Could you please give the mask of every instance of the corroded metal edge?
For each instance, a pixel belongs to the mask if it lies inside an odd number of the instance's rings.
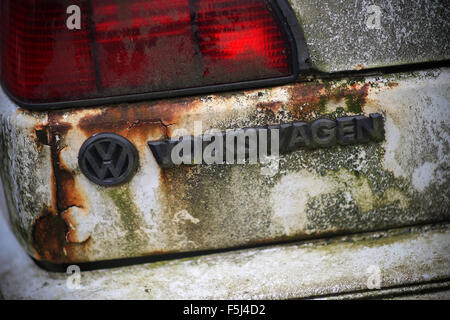
[[[100,108],[71,109],[46,113],[31,113],[11,105],[1,109],[2,173],[13,230],[30,254],[40,260],[56,263],[83,262],[255,245],[277,241],[295,240],[448,220],[448,147],[449,70],[444,68],[424,71],[348,80],[320,80],[271,88],[139,103],[107,106]],[[148,141],[177,136],[177,129],[186,128],[189,134],[195,130],[195,121],[202,121],[204,131],[213,128],[222,130],[299,121],[309,121],[322,117],[333,119],[346,115],[367,114],[379,112],[385,117],[386,138],[384,142],[309,151],[301,150],[281,157],[279,169],[272,176],[263,174],[264,166],[250,165],[179,167],[165,170],[158,166],[147,145]],[[135,145],[139,153],[140,165],[134,178],[127,184],[112,188],[102,188],[88,181],[78,167],[77,155],[84,140],[97,132],[114,132],[127,138]]]
[[[417,284],[392,288],[375,290],[368,290],[359,292],[342,294],[325,297],[316,298],[322,300],[339,300],[362,299],[429,299],[438,300],[443,299],[447,300],[450,299],[450,281],[440,281],[435,283],[429,283]]]
[[[361,234],[324,240],[299,242],[294,244],[274,246],[154,263],[108,270],[101,270],[81,273],[79,289],[67,288],[70,275],[48,273],[38,268],[30,259],[17,242],[2,218],[0,222],[0,241],[8,248],[0,252],[0,288],[6,299],[286,299],[328,296],[361,291],[374,292],[367,289],[368,278],[372,275],[368,271],[371,266],[378,266],[381,271],[380,290],[386,290],[392,287],[420,285],[445,281],[450,277],[450,232],[448,224],[432,225]]]

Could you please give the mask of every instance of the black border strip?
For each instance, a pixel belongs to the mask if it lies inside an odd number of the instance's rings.
[[[286,239],[286,237],[281,237],[274,241],[270,241],[254,244],[245,244],[232,247],[190,251],[170,252],[163,254],[159,254],[131,257],[85,262],[59,263],[55,263],[43,260],[38,260],[29,255],[29,256],[38,267],[46,271],[56,273],[65,273],[70,265],[75,265],[79,267],[82,272],[89,271],[119,268],[178,259],[182,259],[217,254],[235,253],[236,251],[269,247],[316,242],[327,240],[331,241],[335,240],[339,241],[342,237],[361,236],[368,235],[378,232],[387,232],[392,230],[397,235],[414,232],[420,232],[429,227],[432,230],[442,230],[447,229],[449,221],[436,219],[425,223],[420,223],[403,226],[395,226],[387,228],[375,228],[367,230],[350,232],[345,230],[334,234],[330,232],[322,234],[312,235],[303,239]]]
[[[288,42],[291,48],[292,72],[291,76],[245,81],[226,84],[212,85],[200,87],[169,90],[155,92],[125,95],[69,101],[49,103],[27,103],[20,100],[13,96],[1,82],[3,89],[13,102],[20,106],[32,111],[45,111],[57,109],[95,106],[105,104],[111,104],[127,102],[135,102],[148,99],[170,98],[174,97],[226,91],[232,90],[264,87],[287,84],[295,81],[300,72],[298,60],[297,45],[302,42],[296,39],[293,34],[298,34],[299,30],[301,35],[301,30],[295,15],[286,0],[266,0],[276,14],[281,27],[284,27],[282,31],[286,34]],[[303,40],[303,44],[301,49],[302,57],[307,50],[306,44]],[[300,67],[304,69],[309,69],[303,62]]]
[[[311,71],[314,69],[310,63],[310,58],[308,49],[303,31],[299,23],[299,21],[295,13],[287,1],[277,0],[275,3],[279,10],[283,17],[279,19],[285,26],[284,27],[285,30],[290,30],[296,44],[296,55],[298,59],[298,64],[299,70],[304,71]]]
[[[328,80],[331,79],[336,80],[349,78],[375,77],[379,76],[396,74],[401,73],[416,72],[429,70],[434,69],[439,69],[446,68],[450,67],[450,60],[441,60],[421,62],[415,62],[406,64],[390,65],[374,68],[370,68],[358,70],[347,70],[332,72],[320,72],[316,71],[314,75],[313,75],[315,79],[324,79]]]

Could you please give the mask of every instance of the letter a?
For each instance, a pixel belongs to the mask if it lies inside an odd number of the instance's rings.
[[[80,30],[81,28],[81,11],[79,6],[75,5],[72,5],[67,8],[67,14],[71,14],[67,19],[66,25],[69,30],[76,30],[74,29]]]

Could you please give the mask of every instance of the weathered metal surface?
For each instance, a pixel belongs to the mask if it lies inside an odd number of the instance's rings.
[[[443,281],[441,282],[436,282],[417,284],[384,289],[381,288],[376,290],[357,292],[346,294],[341,294],[324,297],[319,297],[316,299],[325,300],[339,300],[362,299],[384,299],[391,300],[389,299],[402,300],[406,299],[423,300],[448,300],[450,297],[450,281]]]
[[[13,128],[14,134],[3,134],[2,154],[3,174],[14,228],[30,254],[39,259],[57,263],[91,261],[184,251],[214,249],[371,230],[449,219],[449,176],[448,165],[450,80],[448,68],[349,81],[319,81],[289,85],[274,88],[132,104],[125,104],[89,109],[54,111],[47,114],[31,113],[12,108],[2,109],[2,128]],[[169,169],[160,169],[147,145],[148,141],[173,137],[181,127],[194,134],[195,121],[201,121],[203,132],[212,128],[222,130],[299,121],[311,121],[320,117],[333,119],[345,115],[376,113],[384,114],[386,136],[384,142],[314,150],[300,150],[281,157],[279,166],[269,175],[265,165],[181,166]],[[79,171],[77,156],[82,143],[97,132],[112,132],[122,135],[136,146],[140,161],[137,172],[130,182],[118,187],[105,188],[94,184]],[[45,132],[36,140],[36,130]]]
[[[0,218],[0,241],[4,248],[0,252],[0,289],[6,299],[284,299],[288,298],[325,297],[339,298],[338,294],[346,294],[343,298],[359,298],[379,296],[389,292],[395,295],[414,292],[410,287],[416,287],[416,292],[424,288],[443,287],[448,279],[450,267],[450,233],[447,225],[427,226],[335,238],[324,241],[312,241],[189,258],[114,269],[85,272],[78,274],[52,274],[38,268],[21,248],[6,225],[4,220]],[[369,289],[371,270],[380,269],[380,289]]]
[[[12,227],[21,242],[29,252],[33,252],[32,239],[30,228],[38,217],[47,212],[55,206],[53,178],[51,163],[50,148],[47,143],[42,141],[40,133],[44,131],[48,121],[46,113],[30,113],[15,106],[0,89],[0,99],[1,103],[0,112],[0,172],[5,188],[9,212],[9,218]]]
[[[449,300],[450,298],[450,291],[448,288],[447,290],[432,292],[418,293],[400,297],[399,299],[404,300]],[[391,298],[394,299],[396,298]]]
[[[384,1],[362,0],[357,1],[341,0],[327,0],[323,1],[307,0],[289,0],[303,29],[310,55],[311,63],[318,69],[325,72],[331,72],[407,64],[413,63],[446,60],[450,59],[450,19],[450,9],[447,1],[398,0]],[[377,16],[379,12],[379,21]]]

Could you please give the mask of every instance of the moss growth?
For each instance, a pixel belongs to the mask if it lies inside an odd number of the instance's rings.
[[[318,104],[318,109],[319,113],[324,113],[326,112],[327,100],[325,96],[321,96]]]
[[[355,78],[351,78],[346,81],[346,82],[348,86],[352,86],[359,83],[362,84],[366,83],[365,82],[365,78],[359,77]]]
[[[139,252],[148,241],[147,235],[143,232],[141,232],[141,228],[145,223],[140,215],[140,211],[133,202],[133,198],[128,184],[107,190],[106,193],[112,200],[119,211],[122,228],[126,231],[125,240],[127,245],[126,246],[130,253]]]
[[[363,100],[361,97],[362,96],[357,96],[356,94],[352,93],[345,95],[345,100],[347,108],[348,111],[357,114],[362,112],[362,108]]]

